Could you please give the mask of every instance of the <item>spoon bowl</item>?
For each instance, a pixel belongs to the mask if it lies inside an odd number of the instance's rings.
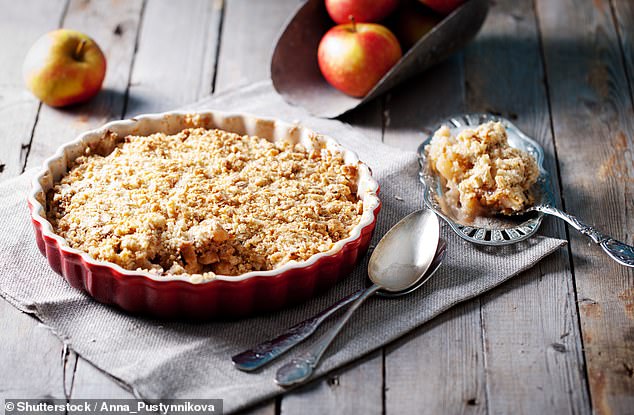
[[[439,241],[439,224],[436,215],[430,210],[425,209],[417,211],[407,216],[385,234],[376,247],[372,254],[368,264],[368,272],[370,280],[381,287],[383,291],[394,292],[401,291],[409,288],[424,276],[434,259]]]
[[[413,292],[425,284],[436,272],[440,267],[445,258],[447,245],[444,239],[439,239],[437,250],[433,260],[423,277],[418,280],[417,283],[406,289],[399,291],[394,291],[380,290],[376,292],[379,297],[392,298],[400,297]]]

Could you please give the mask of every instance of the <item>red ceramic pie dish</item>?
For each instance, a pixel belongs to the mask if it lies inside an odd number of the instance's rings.
[[[248,316],[278,309],[305,301],[321,291],[325,290],[350,273],[355,265],[368,249],[381,205],[377,195],[379,188],[368,167],[352,152],[343,148],[331,138],[319,135],[301,126],[242,114],[230,114],[213,111],[193,114],[177,112],[139,116],[132,119],[112,122],[98,129],[87,132],[58,150],[55,155],[46,161],[43,169],[34,179],[28,202],[38,247],[54,271],[62,275],[73,287],[83,290],[100,302],[115,305],[128,312],[164,318],[183,318],[200,320]],[[316,137],[325,142],[328,148],[343,152],[345,163],[358,165],[358,196],[363,202],[363,212],[359,224],[353,228],[349,237],[337,242],[330,251],[313,255],[306,261],[288,263],[274,270],[251,272],[237,276],[218,276],[211,281],[196,282],[183,275],[158,275],[149,272],[127,270],[116,264],[94,259],[86,253],[70,247],[62,237],[56,234],[46,216],[46,193],[66,174],[69,164],[89,147],[95,148],[112,147],[117,143],[106,143],[107,131],[114,131],[120,138],[130,134],[146,135],[158,132],[172,134],[190,127],[218,128],[240,134],[256,135],[273,141],[282,140],[307,143]]]

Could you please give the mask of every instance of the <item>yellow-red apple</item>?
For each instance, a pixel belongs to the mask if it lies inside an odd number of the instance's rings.
[[[330,84],[342,92],[355,97],[364,97],[377,83],[398,61],[402,55],[401,49],[397,39],[391,31],[382,25],[371,23],[352,23],[332,27],[321,40],[318,49],[318,64],[323,75]]]
[[[418,40],[434,28],[435,25],[443,18],[431,10],[423,6],[418,1],[414,0],[402,3],[388,23],[388,27],[391,28],[399,40],[404,50],[406,50],[413,46]]]
[[[398,4],[399,0],[325,0],[326,9],[333,20],[339,24],[344,24],[350,21],[350,16],[352,16],[356,22],[377,22],[385,18],[395,9]]]
[[[38,39],[28,52],[23,65],[23,74],[26,85],[38,99],[48,105],[56,107],[70,105],[88,100],[98,93],[101,88],[106,72],[106,60],[101,50],[94,40],[81,32],[65,29],[60,29],[48,33]]]
[[[466,1],[464,0],[418,0],[433,10],[441,14],[446,15],[450,13]]]

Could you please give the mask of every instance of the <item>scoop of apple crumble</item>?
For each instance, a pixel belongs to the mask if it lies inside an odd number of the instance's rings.
[[[89,153],[76,159],[72,168],[49,193],[47,215],[56,233],[66,239],[70,246],[86,252],[96,259],[110,261],[130,270],[141,269],[158,273],[189,274],[204,279],[213,278],[214,274],[236,275],[255,270],[271,270],[288,262],[306,260],[314,254],[330,250],[336,242],[349,236],[351,229],[359,223],[363,207],[356,194],[357,166],[344,163],[342,154],[327,149],[316,140],[314,148],[308,150],[300,144],[274,143],[258,137],[242,136],[224,131],[194,128],[171,135],[159,133],[148,136],[128,136],[107,156]]]
[[[446,187],[444,202],[461,213],[464,219],[472,219],[477,216],[486,216],[499,213],[510,214],[521,211],[533,203],[531,189],[539,175],[538,167],[533,157],[525,151],[509,146],[505,127],[500,122],[489,122],[479,126],[475,129],[465,129],[456,136],[452,136],[449,128],[444,126],[435,132],[430,144],[426,148],[429,165],[433,172],[440,175]]]

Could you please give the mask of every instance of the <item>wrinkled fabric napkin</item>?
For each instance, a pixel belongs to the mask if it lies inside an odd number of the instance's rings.
[[[21,310],[36,316],[82,357],[128,386],[139,397],[147,399],[172,398],[222,398],[225,412],[238,410],[285,391],[273,382],[276,369],[290,357],[305,350],[311,340],[257,373],[244,373],[232,368],[230,356],[262,341],[280,334],[284,329],[311,316],[339,299],[363,286],[366,275],[367,255],[349,277],[324,294],[302,305],[270,314],[234,321],[199,323],[164,321],[135,317],[94,301],[82,292],[72,288],[57,274],[52,271],[36,246],[25,199],[34,171],[0,184],[0,294]],[[502,248],[484,248],[465,243],[443,224],[442,233],[448,244],[447,258],[438,273],[422,288],[410,295],[396,299],[373,298],[361,307],[329,350],[317,371],[318,375],[339,367],[392,341],[458,303],[483,293],[532,266],[566,242],[538,235],[525,242]],[[355,151],[372,169],[381,186],[382,209],[377,225],[373,244],[403,216],[423,206],[422,187],[418,180],[416,154],[397,150],[366,138],[353,128],[338,121],[312,118],[301,109],[289,106],[274,91],[269,82],[263,82],[199,102],[188,108],[243,112],[300,122],[316,131],[333,136],[346,147]]]

